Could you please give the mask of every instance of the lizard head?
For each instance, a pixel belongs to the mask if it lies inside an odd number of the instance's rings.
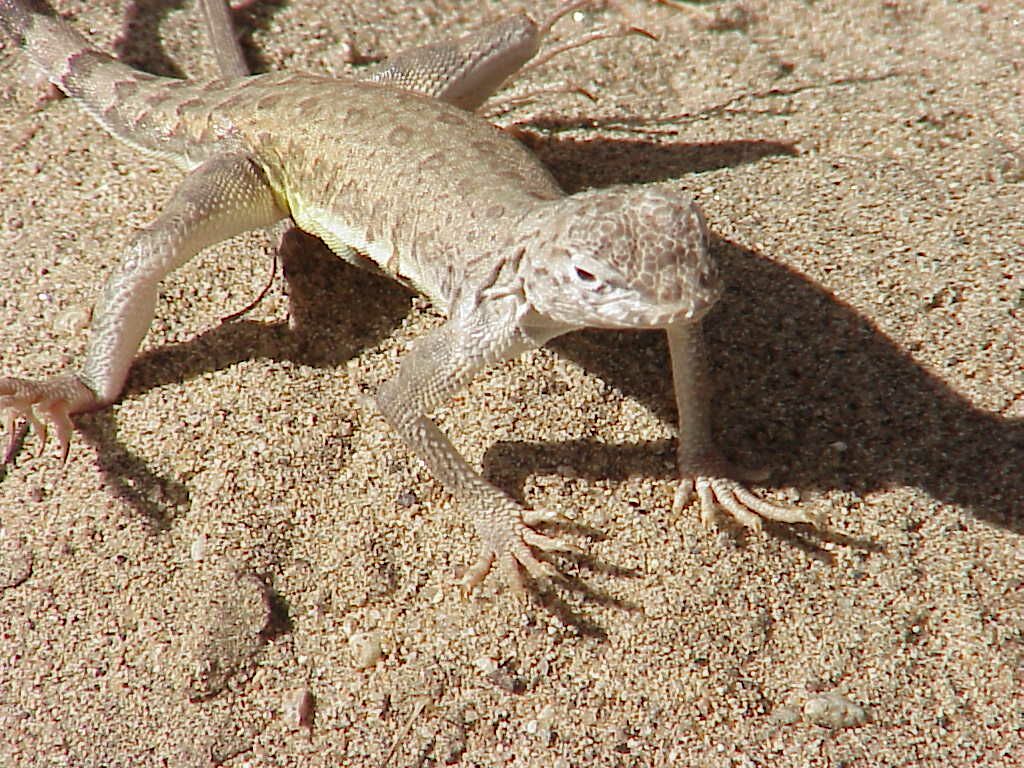
[[[612,328],[664,328],[678,321],[697,320],[707,312],[723,292],[717,263],[709,252],[707,228],[699,208],[688,195],[662,186],[632,187],[593,190],[562,198],[540,208],[526,223],[529,228],[522,285],[529,303],[540,314],[567,325]]]

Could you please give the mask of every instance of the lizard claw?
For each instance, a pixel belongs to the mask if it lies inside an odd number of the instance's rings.
[[[764,479],[765,473],[761,471],[739,471],[728,468],[724,462],[714,461],[711,472],[702,466],[700,470],[683,479],[676,491],[673,503],[673,513],[680,513],[696,496],[699,501],[701,520],[705,527],[710,527],[714,524],[717,509],[722,508],[744,526],[756,532],[760,532],[764,520],[795,524],[803,522],[820,528],[824,521],[824,515],[792,506],[769,502],[752,493],[742,481],[734,479],[728,475],[738,474],[749,483]]]
[[[579,554],[579,549],[573,545],[534,530],[532,526],[539,522],[550,522],[565,518],[545,511],[524,510],[515,524],[514,530],[506,532],[502,531],[486,535],[477,560],[469,567],[460,581],[462,587],[468,594],[489,574],[496,561],[502,574],[518,592],[527,591],[523,571],[535,582],[547,582],[558,576],[558,571],[553,565],[538,558],[534,551]]]
[[[4,425],[9,437],[3,460],[4,464],[9,463],[14,455],[17,443],[16,421],[20,418],[25,420],[38,437],[40,456],[44,450],[49,432],[48,425],[52,425],[60,448],[61,462],[65,463],[68,457],[73,426],[70,415],[96,405],[96,397],[76,376],[68,375],[41,382],[12,378],[0,378],[0,412],[4,412]]]

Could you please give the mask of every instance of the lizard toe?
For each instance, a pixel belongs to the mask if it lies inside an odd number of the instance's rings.
[[[523,594],[527,592],[527,585],[522,572],[520,565],[526,568],[529,573],[530,567],[528,564],[523,562],[521,557],[517,554],[510,551],[501,555],[499,559],[499,566],[504,578],[512,587],[516,593]]]
[[[793,524],[805,523],[819,528],[825,522],[821,514],[798,507],[770,502],[760,498],[739,481],[730,478],[716,477],[698,477],[695,482],[696,492],[700,502],[700,511],[702,523],[707,527],[711,527],[715,520],[717,510],[723,510],[745,527],[755,532],[761,532],[765,520]]]
[[[71,437],[73,430],[73,424],[70,417],[68,404],[62,401],[45,404],[41,409],[48,418],[49,422],[53,425],[60,450],[61,463],[66,465],[69,454]]]
[[[471,593],[486,577],[492,568],[494,562],[495,556],[493,549],[485,545],[481,548],[481,552],[476,561],[466,570],[459,583],[466,594]]]
[[[566,516],[561,513],[552,510],[544,509],[525,509],[522,514],[522,520],[528,526],[533,526],[545,523],[564,524],[572,522]]]
[[[693,478],[684,478],[680,483],[675,492],[673,500],[672,509],[673,514],[677,515],[690,504],[693,499],[695,492],[695,486]]]
[[[521,568],[525,570],[533,581],[539,584],[546,584],[558,576],[557,569],[549,563],[539,560],[526,545],[511,554],[515,561]],[[520,583],[515,585],[519,590],[525,587],[522,581],[520,568],[514,568],[515,572],[519,575]]]
[[[38,437],[40,456],[45,449],[51,425],[54,429],[59,447],[62,463],[66,461],[69,453],[73,424],[70,417],[72,413],[95,407],[98,403],[96,396],[75,375],[67,375],[44,381],[35,381],[9,377],[0,378],[0,412],[4,412],[4,425],[9,436],[4,463],[10,462],[15,452],[17,441],[16,423],[20,419],[25,421]]]
[[[733,466],[716,452],[681,460],[683,477],[674,495],[673,511],[678,513],[697,496],[701,520],[705,527],[712,527],[720,510],[724,511],[745,527],[755,532],[761,532],[765,520],[784,523],[804,523],[819,527],[823,524],[823,516],[819,513],[794,506],[767,501],[748,489],[747,484],[764,480],[769,473],[764,469],[746,469]]]
[[[4,424],[9,437],[4,459],[5,464],[10,462],[16,449],[18,434],[16,428],[17,422],[20,418],[25,421],[38,437],[40,454],[44,448],[48,432],[46,422],[37,417],[34,406],[38,401],[32,390],[31,383],[20,379],[5,378],[0,380],[0,409],[5,413]]]
[[[762,518],[750,507],[741,502],[736,496],[736,488],[741,486],[736,481],[720,478],[700,478],[697,482],[706,490],[702,497],[702,504],[716,505],[726,511],[743,526],[758,534],[762,529]]]
[[[504,581],[520,592],[527,592],[527,577],[537,585],[547,584],[559,576],[559,571],[555,566],[539,558],[538,552],[580,553],[576,547],[559,539],[539,533],[521,521],[504,535],[491,533],[482,546],[478,558],[466,571],[460,581],[461,586],[468,594],[484,579],[496,564]]]
[[[556,552],[572,554],[581,554],[579,548],[572,544],[557,538],[545,535],[531,529],[527,529],[523,534],[523,540],[529,546],[545,552]]]

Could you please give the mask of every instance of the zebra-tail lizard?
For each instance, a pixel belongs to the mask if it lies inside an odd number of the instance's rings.
[[[579,327],[664,329],[668,335],[679,420],[678,462],[682,479],[674,503],[684,505],[696,493],[705,523],[719,506],[753,529],[762,519],[818,523],[813,513],[766,502],[747,490],[718,452],[711,437],[708,381],[700,321],[723,291],[701,211],[690,197],[665,185],[621,186],[566,195],[539,161],[512,137],[458,107],[390,84],[281,73],[199,85],[135,71],[89,46],[85,39],[60,20],[33,11],[21,0],[0,0],[0,22],[55,85],[76,100],[112,135],[147,154],[169,160],[189,173],[154,222],[135,235],[108,280],[92,324],[85,360],[79,369],[46,381],[0,378],[0,405],[13,443],[15,419],[26,418],[45,443],[48,422],[67,457],[74,414],[107,406],[120,396],[132,361],[154,315],[159,282],[208,245],[251,229],[267,227],[287,217],[347,259],[374,265],[426,295],[449,319],[417,342],[376,396],[382,414],[438,480],[469,509],[481,542],[480,556],[464,575],[467,586],[481,581],[496,560],[509,579],[521,581],[520,566],[536,579],[548,578],[554,570],[536,551],[566,551],[569,546],[534,529],[551,514],[526,509],[488,482],[462,458],[428,415],[485,368]],[[465,86],[471,108],[536,53],[537,27],[522,14],[509,20],[510,39],[493,39],[499,63]],[[461,77],[450,64],[434,63],[446,77]],[[397,57],[399,76],[415,71]],[[429,54],[412,57],[418,67]]]

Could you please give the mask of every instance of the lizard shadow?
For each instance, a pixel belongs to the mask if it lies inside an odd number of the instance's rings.
[[[589,187],[604,187],[616,184],[638,184],[664,181],[720,169],[740,166],[774,156],[792,157],[800,154],[794,142],[768,139],[741,139],[725,141],[653,143],[643,139],[627,139],[558,137],[542,139],[523,128],[533,127],[534,123],[519,123],[511,131],[529,147],[553,173],[563,188],[570,193]]]
[[[287,0],[249,0],[241,3],[233,4],[230,8],[232,23],[238,37],[243,53],[252,73],[261,73],[270,69],[270,62],[262,55],[261,49],[251,41],[253,33],[257,31],[265,32],[271,29],[273,16],[287,5]]]
[[[185,78],[186,74],[164,50],[160,28],[169,13],[184,9],[195,4],[184,0],[138,0],[128,4],[125,10],[122,32],[114,42],[114,50],[123,62],[153,74],[166,77]],[[251,37],[254,31],[269,29],[274,15],[288,4],[285,0],[248,1],[231,6],[231,15],[243,52],[252,72],[262,72],[269,68],[269,62],[259,54],[257,47],[252,44]]]
[[[894,485],[913,485],[943,501],[965,506],[981,521],[1024,534],[1024,422],[980,410],[919,364],[872,323],[806,277],[750,249],[713,235],[712,245],[730,282],[727,292],[705,323],[717,390],[714,405],[723,447],[747,446],[740,463],[786,469],[780,480],[821,491],[842,490],[862,495]],[[780,155],[798,155],[793,143],[765,140],[678,144],[628,140],[559,138],[551,141],[528,140],[566,189],[660,181]],[[593,479],[625,479],[634,474],[674,478],[674,440],[609,445],[587,440],[545,444],[495,443],[484,456],[485,473],[519,498],[526,475],[567,465]],[[550,342],[552,348],[643,404],[671,424],[676,419],[665,338],[663,333],[581,331]],[[851,545],[872,549],[876,545],[848,540]]]
[[[123,32],[114,43],[114,49],[122,61],[150,73],[166,77],[185,78],[186,74],[164,50],[160,33],[161,25],[170,12],[180,10],[196,4],[182,0],[137,0],[128,4],[124,14]],[[265,32],[271,29],[273,17],[288,4],[287,0],[248,0],[230,5],[230,12],[234,30],[251,73],[261,73],[270,69],[270,63],[252,41],[253,33],[260,31]]]
[[[128,4],[124,12],[124,21],[121,33],[113,43],[114,50],[120,60],[129,65],[158,76],[178,78],[185,78],[185,73],[165,51],[160,33],[160,25],[170,12],[183,9],[186,5],[185,0],[137,0]]]
[[[351,265],[334,255],[319,239],[291,229],[280,252],[289,295],[291,323],[283,321],[268,323],[242,319],[223,323],[183,342],[164,345],[141,353],[133,363],[122,399],[168,384],[185,381],[253,359],[266,359],[328,369],[336,368],[388,336],[410,311],[413,294],[385,277]],[[166,530],[191,501],[186,482],[159,474],[118,439],[116,418],[109,409],[79,416],[75,423],[84,440],[95,447],[107,490],[148,521],[155,532]]]
[[[840,490],[861,496],[895,485],[914,485],[941,501],[965,506],[979,519],[1018,534],[1024,533],[1021,502],[1024,497],[1024,422],[982,411],[920,365],[868,320],[805,277],[731,241],[716,238],[713,244],[730,278],[730,287],[705,324],[716,390],[714,419],[724,448],[741,448],[738,463],[775,469],[776,480],[817,491]],[[674,440],[617,444],[580,440],[537,444],[503,442],[492,445],[484,457],[485,473],[498,477],[508,492],[521,496],[525,477],[567,465],[584,478],[624,480],[635,474],[674,479]],[[552,347],[670,423],[676,419],[666,344],[662,333],[581,331],[551,342]],[[903,525],[912,530],[926,521],[908,518]]]

